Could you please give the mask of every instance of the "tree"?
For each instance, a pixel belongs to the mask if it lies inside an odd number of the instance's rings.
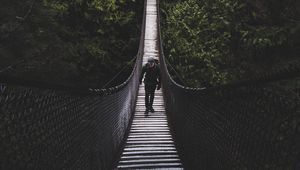
[[[122,68],[136,55],[138,47],[141,23],[141,17],[143,5],[141,1],[89,0],[53,1],[45,0],[41,1],[31,0],[20,1],[12,0],[8,1],[4,0],[0,15],[3,20],[0,33],[1,43],[0,55],[1,60],[7,62],[1,62],[2,74],[6,74],[18,77],[63,83],[70,83],[82,86],[87,86],[100,87]],[[123,81],[128,77],[131,70],[130,66],[126,73],[119,81]]]
[[[290,63],[299,62],[299,44],[300,36],[299,8],[296,8],[297,1],[291,0],[282,4],[282,1],[249,1],[227,0],[189,0],[173,2],[162,1],[162,32],[164,49],[166,57],[190,86],[214,86],[240,80],[255,74],[259,74],[283,67],[288,67]]]

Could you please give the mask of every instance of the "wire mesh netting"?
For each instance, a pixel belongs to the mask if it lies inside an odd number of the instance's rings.
[[[0,81],[1,85],[0,100],[0,169],[109,169],[113,167],[114,160],[117,155],[119,149],[133,112],[135,105],[139,83],[139,77],[141,70],[143,50],[144,50],[144,33],[145,21],[143,20],[139,50],[134,68],[128,79],[123,83],[115,87],[104,89],[84,89],[45,83],[27,81],[1,76]]]
[[[163,53],[162,41],[160,37],[160,49],[161,55],[160,59],[162,74],[162,81],[166,104],[166,108],[175,139],[184,165],[188,169],[221,170],[261,169],[284,170],[293,170],[300,169],[300,97],[299,93],[300,85],[300,68],[296,66],[287,70],[283,70],[233,84],[204,89],[189,88],[178,84],[172,79],[167,69],[166,60]]]

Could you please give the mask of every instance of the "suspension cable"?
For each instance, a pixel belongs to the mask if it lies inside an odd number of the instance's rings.
[[[175,73],[176,75],[185,86],[187,86],[187,84],[182,77],[175,69],[165,57],[166,64],[167,63]]]
[[[17,62],[11,65],[7,66],[4,68],[0,70],[0,73],[6,72],[6,71],[11,69],[15,66],[16,66],[25,62],[24,58],[23,60]]]
[[[105,84],[102,86],[102,90],[103,89],[108,85],[114,80],[126,69],[128,65],[132,63],[137,57],[137,55],[133,58],[127,63],[125,65],[116,75]]]

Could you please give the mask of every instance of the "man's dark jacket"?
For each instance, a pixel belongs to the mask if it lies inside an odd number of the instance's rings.
[[[160,70],[159,65],[155,63],[156,64],[152,67],[151,68],[149,63],[148,63],[144,65],[142,69],[142,73],[140,77],[140,82],[141,84],[144,74],[146,73],[144,81],[145,85],[154,86],[158,85],[159,87],[160,85],[160,76],[161,78],[160,74]]]

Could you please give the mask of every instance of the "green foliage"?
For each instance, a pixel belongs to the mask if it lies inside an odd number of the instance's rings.
[[[300,9],[294,8],[297,1],[291,0],[289,2],[273,1],[266,0],[261,2],[230,0],[190,0],[173,2],[166,0],[162,2],[162,34],[164,42],[164,49],[166,57],[172,64],[188,84],[192,86],[213,86],[239,80],[252,75],[273,70],[279,67],[287,67],[291,62],[299,61],[300,29],[300,18],[299,20]]]
[[[16,76],[62,83],[73,83],[79,85],[100,87],[111,78],[137,54],[143,6],[143,1],[125,0],[120,1],[112,0],[73,0],[67,1],[59,0],[55,1],[45,0],[41,1],[33,0],[26,0],[22,1],[12,0],[3,0],[0,10],[1,23],[0,28],[0,36],[1,40],[0,49],[0,55],[1,63],[0,68],[6,70],[0,74],[8,74]],[[129,68],[121,81],[125,80],[131,71],[129,66]]]

